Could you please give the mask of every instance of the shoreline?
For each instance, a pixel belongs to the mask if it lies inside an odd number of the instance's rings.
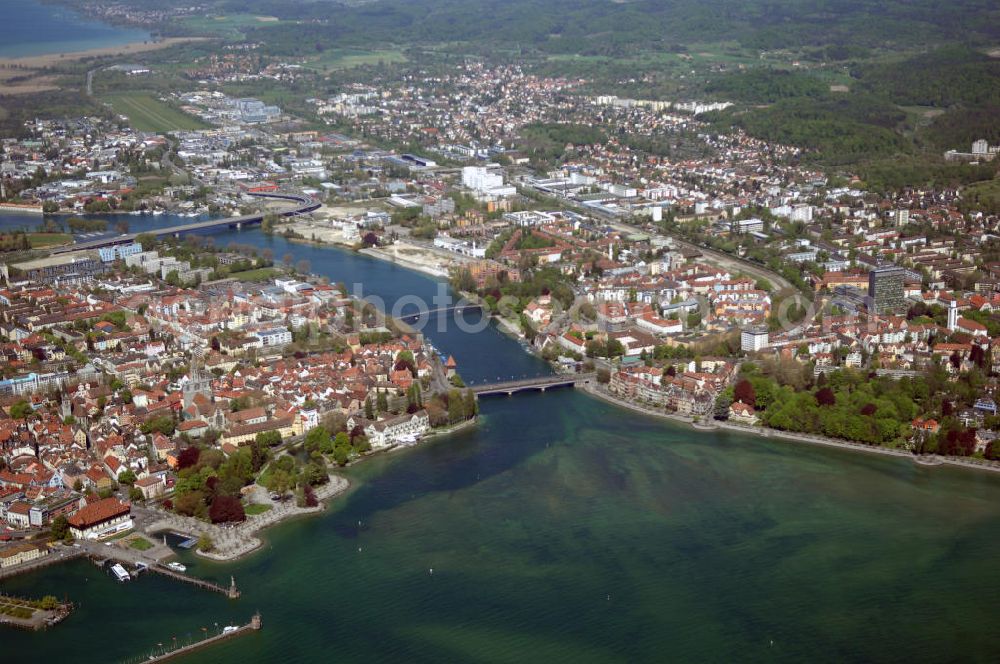
[[[437,429],[433,429],[423,436],[421,440],[427,440],[433,438],[446,436],[455,433],[474,427],[479,424],[479,415],[470,419],[464,420],[455,424]],[[400,449],[406,449],[419,446],[419,442],[415,445],[402,448]]]
[[[262,535],[266,529],[302,517],[324,513],[333,500],[347,493],[352,484],[345,476],[331,473],[329,482],[314,490],[320,505],[313,507],[302,507],[292,504],[282,511],[277,511],[282,505],[272,505],[272,510],[259,515],[247,516],[246,521],[234,527],[228,528],[156,509],[162,518],[149,525],[141,534],[152,537],[159,533],[175,531],[198,537],[206,532],[215,544],[212,552],[205,553],[195,549],[196,556],[218,563],[231,563],[250,555],[263,548],[264,542]],[[449,426],[431,430],[413,445],[397,446],[361,457],[344,467],[348,468],[380,454],[387,454],[419,447],[421,443],[433,438],[445,436],[471,428],[478,424],[479,416]],[[220,553],[217,537],[230,544]]]
[[[245,521],[235,526],[228,527],[165,511],[159,507],[144,508],[159,517],[143,529],[136,528],[126,533],[125,540],[137,535],[155,541],[166,533],[175,533],[197,538],[206,533],[213,541],[213,551],[205,553],[195,548],[193,553],[199,558],[212,563],[227,564],[241,560],[263,549],[265,544],[264,533],[267,529],[303,517],[318,515],[326,511],[333,501],[347,493],[353,484],[345,477],[338,474],[329,474],[330,482],[314,490],[319,504],[314,507],[300,507],[293,503],[280,503],[267,512],[257,515],[248,515]],[[363,456],[344,467],[348,468],[380,455],[415,449],[428,440],[443,437],[478,426],[480,415],[451,425],[431,430],[413,445],[399,445]],[[35,571],[42,568],[76,559],[86,555],[82,549],[76,549],[68,555],[64,552],[59,555],[5,569],[0,574],[0,579],[10,578]],[[179,553],[167,546],[165,552],[155,557],[145,556],[159,564]],[[219,541],[226,543],[220,548]]]
[[[151,40],[138,42],[129,42],[116,46],[99,47],[80,51],[60,52],[20,56],[10,56],[0,57],[0,67],[12,67],[18,69],[43,69],[57,65],[63,62],[102,57],[113,57],[138,54],[163,49],[182,43],[205,41],[207,37],[169,37],[155,41]]]
[[[587,385],[580,385],[579,388],[586,394],[615,406],[637,412],[644,415],[688,425],[700,432],[725,430],[767,439],[776,439],[825,447],[910,460],[919,465],[928,467],[949,466],[973,470],[1000,472],[1000,465],[981,463],[963,458],[948,457],[935,455],[915,455],[905,450],[868,445],[861,443],[816,435],[785,431],[759,426],[740,425],[726,421],[713,420],[708,423],[696,422],[693,418],[664,411],[653,410],[624,400],[602,389]]]
[[[283,237],[288,241],[294,243],[320,247],[331,247],[354,252],[387,262],[396,264],[408,269],[433,277],[447,280],[449,276],[447,272],[438,268],[392,254],[383,247],[356,248],[356,245],[329,239],[298,237]],[[301,233],[300,229],[292,229],[296,232]]]
[[[359,250],[359,253],[404,267],[423,274],[437,278],[447,280],[449,275],[446,271],[405,258],[390,253],[383,248],[371,247]]]
[[[213,551],[206,553],[195,550],[197,556],[214,562],[229,563],[239,560],[261,549],[264,544],[261,534],[266,529],[299,517],[317,514],[325,511],[333,499],[348,491],[351,485],[348,479],[340,475],[330,475],[330,482],[314,490],[319,503],[316,507],[299,507],[292,502],[272,505],[272,509],[262,514],[249,516],[239,525],[227,528],[188,517],[166,512],[161,509],[150,510],[161,516],[140,533],[152,537],[165,532],[178,532],[196,537],[206,534],[213,540]]]

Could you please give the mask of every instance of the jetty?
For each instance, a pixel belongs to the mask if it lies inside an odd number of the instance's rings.
[[[187,583],[209,591],[220,593],[225,595],[231,599],[237,599],[241,596],[241,592],[236,585],[234,577],[230,577],[230,584],[228,587],[203,579],[191,576],[181,573],[159,564],[148,565],[148,571],[154,572],[171,578],[175,580]]]
[[[206,628],[202,628],[206,636],[200,640],[173,647],[165,646],[162,642],[147,655],[140,655],[124,660],[121,664],[134,664],[160,662],[189,654],[197,650],[241,636],[259,631],[262,627],[261,615],[258,611],[251,618],[250,622],[241,626],[225,626],[216,634],[209,636]]]
[[[102,568],[109,563],[114,562],[137,568],[141,566],[146,571],[159,574],[200,588],[225,595],[231,599],[238,599],[241,594],[232,575],[228,587],[211,581],[188,575],[173,569],[158,561],[144,557],[141,553],[122,548],[98,546],[89,542],[84,545],[83,550],[90,559],[97,565]]]
[[[143,563],[143,569],[149,572],[156,573],[184,583],[190,584],[208,591],[220,593],[231,599],[237,599],[242,595],[237,586],[234,577],[230,576],[230,586],[226,586],[177,571],[159,563]],[[113,561],[122,562],[131,562],[127,559],[112,556],[106,557],[90,555],[96,565],[103,568],[106,564]]]

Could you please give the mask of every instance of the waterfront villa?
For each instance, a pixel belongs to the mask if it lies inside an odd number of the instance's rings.
[[[753,425],[757,424],[758,419],[753,406],[738,401],[731,404],[729,411],[729,420],[742,424]]]
[[[133,524],[130,512],[130,505],[112,497],[100,500],[88,505],[69,517],[70,532],[77,539],[98,540],[131,529]]]
[[[400,443],[405,438],[415,438],[426,432],[429,428],[429,417],[426,410],[421,410],[412,414],[403,414],[396,417],[370,423],[365,427],[364,431],[373,449],[382,449]]]

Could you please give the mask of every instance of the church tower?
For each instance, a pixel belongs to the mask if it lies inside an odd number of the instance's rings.
[[[954,298],[949,301],[949,306],[947,312],[947,327],[949,331],[954,331],[957,329],[958,313],[957,302]]]
[[[182,389],[183,408],[186,409],[191,406],[196,395],[201,394],[211,398],[212,394],[211,385],[212,376],[203,370],[199,362],[192,362],[189,379],[184,385]]]

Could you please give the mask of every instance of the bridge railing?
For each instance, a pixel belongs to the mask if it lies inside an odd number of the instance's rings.
[[[467,386],[475,392],[502,391],[506,389],[513,389],[559,385],[582,382],[593,378],[596,374],[588,372],[589,373],[540,375],[536,377],[509,380],[505,381],[499,380],[494,382],[470,383]]]
[[[255,223],[262,221],[265,213],[256,214],[197,222],[159,229],[151,229],[145,232],[158,236],[162,236],[230,225]],[[308,213],[316,210],[321,207],[320,203],[305,195],[285,194],[278,194],[258,192],[248,194],[251,196],[292,201],[299,203],[298,207],[278,213],[282,216],[289,217]],[[128,233],[70,245],[54,249],[50,253],[55,254],[92,249],[119,244],[125,244],[133,241],[140,233]]]

